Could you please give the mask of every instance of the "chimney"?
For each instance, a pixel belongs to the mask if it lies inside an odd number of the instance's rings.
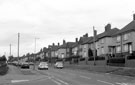
[[[52,46],[48,45],[48,49],[49,48]]]
[[[76,42],[78,42],[78,38],[76,38]]]
[[[86,33],[85,36],[88,37],[88,33]]]
[[[56,44],[53,43],[52,45],[54,46]]]
[[[110,29],[111,31],[111,24],[107,24],[105,27],[105,32],[109,31]]]
[[[83,37],[88,37],[88,33],[87,32],[84,36],[83,34]]]
[[[67,43],[65,42],[67,41],[63,40],[63,44]]]
[[[135,20],[135,14],[133,14],[133,20]]]
[[[60,46],[60,43],[58,43],[58,46]]]

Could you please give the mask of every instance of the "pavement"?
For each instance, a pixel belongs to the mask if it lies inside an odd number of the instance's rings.
[[[131,77],[135,77],[135,68],[123,67],[109,66],[104,66],[94,65],[96,66],[92,65],[85,65],[71,64],[72,65],[68,64],[65,64],[65,67],[71,69],[85,70],[86,71],[91,72],[106,73],[111,74],[124,76]]]
[[[112,74],[102,73],[103,74],[91,72],[85,70],[71,69],[65,67],[64,69],[56,69],[52,67],[49,67],[49,70],[37,70],[37,65],[35,70],[32,69],[32,67],[29,69],[21,69],[14,66],[9,66],[9,70],[8,74],[4,76],[0,76],[0,85],[135,85],[135,81],[134,78],[118,76]]]

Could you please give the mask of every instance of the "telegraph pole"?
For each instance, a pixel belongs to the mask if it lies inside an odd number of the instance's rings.
[[[11,43],[10,46],[10,52],[9,56],[11,56]]]
[[[96,43],[95,45],[97,31],[95,29],[93,25],[93,31],[94,37],[93,41],[94,47],[94,65],[96,65]]]
[[[34,55],[34,65],[33,70],[35,70],[36,60],[35,61],[36,57],[36,40],[40,38],[35,38],[35,44]]]
[[[20,37],[20,33],[18,33],[18,65],[19,63],[19,49]]]

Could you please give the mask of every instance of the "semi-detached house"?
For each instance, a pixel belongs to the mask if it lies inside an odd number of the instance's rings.
[[[105,57],[107,54],[112,54],[112,51],[111,53],[113,42],[112,35],[118,31],[120,30],[116,28],[111,29],[111,25],[109,24],[108,23],[105,27],[105,31],[102,33],[97,35],[98,40],[97,38],[96,44],[97,56]]]
[[[123,56],[128,55],[133,53],[134,55],[135,51],[135,13],[133,16],[133,20],[119,31],[113,36],[113,41],[114,45],[113,49],[112,53],[113,52],[114,55],[115,53],[115,57]]]
[[[76,43],[74,42],[66,42],[64,39],[63,41],[63,45],[60,46],[58,50],[58,57],[61,58],[67,58],[72,56],[72,46]]]

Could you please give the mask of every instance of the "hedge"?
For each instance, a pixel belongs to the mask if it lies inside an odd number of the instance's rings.
[[[95,57],[95,60],[105,60],[105,57],[101,57],[97,56],[99,57]],[[87,60],[92,61],[94,60],[94,57],[91,57]]]
[[[80,58],[80,61],[85,61],[85,58]]]
[[[128,60],[135,59],[135,56],[134,55],[131,55],[127,56],[127,58]]]
[[[125,62],[125,58],[123,57],[117,57],[119,58],[115,57],[117,58],[112,58],[107,61],[107,63],[115,63],[124,64]]]

